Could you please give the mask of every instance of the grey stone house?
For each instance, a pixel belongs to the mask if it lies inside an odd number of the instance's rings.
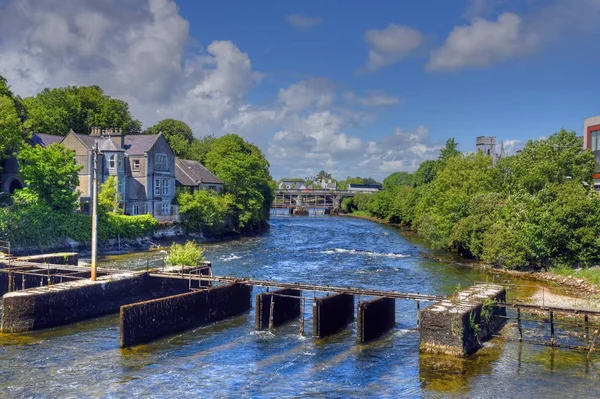
[[[176,185],[178,190],[184,190],[192,193],[199,190],[212,190],[220,194],[224,192],[224,182],[198,162],[190,160],[185,160],[178,158],[176,160]]]
[[[61,141],[62,145],[75,151],[76,163],[83,166],[79,174],[80,207],[83,212],[89,212],[91,201],[94,144],[98,142],[100,154],[99,159],[99,181],[104,182],[110,176],[114,176],[118,184],[118,190],[121,196],[124,213],[128,215],[150,214],[160,221],[173,221],[178,219],[178,209],[173,203],[175,196],[175,156],[163,135],[125,135],[119,130],[93,128],[90,135],[79,134],[72,131]]]

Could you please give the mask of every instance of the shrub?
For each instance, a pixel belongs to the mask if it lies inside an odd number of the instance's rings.
[[[166,260],[167,265],[176,266],[197,266],[204,261],[204,250],[196,243],[192,241],[189,241],[185,244],[178,244],[176,243],[172,244],[169,255]]]

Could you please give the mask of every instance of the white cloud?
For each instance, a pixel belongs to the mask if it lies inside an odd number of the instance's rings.
[[[528,33],[523,29],[521,19],[517,14],[505,13],[500,15],[496,21],[490,21],[480,18],[475,18],[470,25],[455,27],[450,33],[444,45],[433,51],[426,68],[433,71],[451,71],[466,67],[486,67],[498,62],[514,57],[530,53],[536,50],[539,45],[539,36],[534,33]]]
[[[359,104],[366,107],[381,107],[390,106],[398,104],[402,101],[400,98],[392,96],[380,91],[373,91],[369,92],[366,96],[362,97],[353,92],[349,91],[344,93],[344,98],[351,103]]]
[[[398,62],[406,57],[422,45],[424,39],[420,32],[408,26],[402,25],[391,24],[386,28],[381,30],[373,29],[367,30],[364,35],[364,39],[369,47],[369,53],[366,68],[371,71],[374,71],[381,68]]]
[[[319,79],[315,78],[302,81],[291,85],[287,88],[282,88],[279,90],[278,99],[287,109],[294,111],[299,111],[309,107],[315,106],[319,108],[328,107],[332,104],[335,97],[335,90],[332,82],[327,79]]]
[[[290,25],[296,28],[310,28],[322,24],[323,21],[321,17],[312,17],[301,14],[290,14],[285,17],[286,22]]]
[[[492,13],[493,11],[504,3],[505,3],[505,0],[469,0],[466,11],[464,13],[465,18],[469,20],[478,17],[485,17]]]

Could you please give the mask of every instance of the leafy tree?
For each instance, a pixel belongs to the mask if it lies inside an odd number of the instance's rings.
[[[62,135],[66,135],[70,129],[83,134],[90,134],[91,127],[110,128],[121,128],[126,133],[138,133],[141,129],[141,123],[131,116],[127,103],[121,100],[114,99],[104,93],[100,87],[96,86],[81,87],[71,86],[65,88],[45,89],[33,97],[28,97],[23,100],[27,113],[27,119],[24,124],[29,131],[40,132]]]
[[[0,97],[5,96],[10,98],[14,105],[14,107],[21,121],[25,120],[26,114],[25,109],[22,102],[22,99],[11,91],[7,81],[1,74],[0,77]]]
[[[460,153],[457,148],[458,148],[458,144],[455,140],[454,138],[450,138],[446,141],[444,149],[443,147],[438,158],[440,161],[444,162],[449,159],[456,156],[460,155]]]
[[[183,158],[187,158],[190,152],[192,143],[194,139],[192,129],[184,122],[173,119],[164,119],[146,130],[145,134],[157,134],[162,133],[177,157]]]
[[[196,161],[204,165],[206,160],[206,156],[210,150],[212,143],[217,139],[212,135],[208,135],[200,139],[194,138],[187,154],[188,159]]]
[[[99,213],[105,214],[110,212],[118,214],[122,213],[120,206],[121,201],[121,197],[118,191],[118,185],[117,181],[114,176],[109,176],[107,179],[100,187],[98,195],[98,205]]]
[[[77,187],[79,183],[78,171],[83,167],[75,164],[75,152],[56,143],[47,147],[24,145],[18,155],[21,172],[27,185],[24,190],[35,195],[40,202],[45,202],[54,210],[62,212],[70,212],[74,211],[78,197]]]
[[[175,243],[170,247],[169,255],[166,259],[166,264],[173,266],[197,266],[204,261],[204,251],[202,247],[194,242],[188,241],[184,245]]]
[[[209,151],[206,155],[205,166],[219,177],[225,184],[226,191],[232,194],[233,200],[231,216],[235,227],[242,229],[250,229],[258,227],[269,218],[270,207],[273,199],[273,192],[270,184],[269,163],[257,147],[244,141],[240,136],[233,134],[228,134],[212,141]]]
[[[206,235],[214,235],[219,234],[225,231],[225,219],[230,209],[233,202],[233,198],[230,193],[223,196],[218,195],[213,191],[207,191],[201,190],[193,193],[183,192],[178,195],[177,200],[184,227],[189,232],[202,233]]]
[[[0,161],[8,156],[13,151],[17,149],[22,143],[22,124],[17,110],[11,98],[5,95],[0,95]]]
[[[370,177],[366,177],[368,178],[363,178],[363,184],[372,185],[381,185],[381,182],[378,181]]]
[[[412,185],[413,181],[413,177],[410,173],[406,172],[395,172],[390,175],[383,180],[383,186],[384,190],[391,190],[401,186]]]
[[[358,177],[352,177],[348,176],[346,180],[338,182],[337,186],[338,190],[346,190],[349,183],[350,184],[364,184],[364,182],[362,178]]]
[[[327,180],[332,178],[332,175],[329,173],[323,170],[320,170],[315,178],[315,180],[320,181],[323,179]]]
[[[431,183],[435,177],[438,167],[438,161],[428,160],[421,163],[419,167],[413,176],[413,184],[415,187]]]

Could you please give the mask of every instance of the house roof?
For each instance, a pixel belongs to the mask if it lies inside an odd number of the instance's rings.
[[[64,138],[64,136],[54,135],[39,133],[34,133],[30,141],[32,145],[39,145],[43,147],[47,147],[55,143],[60,143]]]
[[[373,184],[356,184],[350,183],[349,185],[348,183],[348,188],[354,188],[371,189],[375,189],[379,190],[383,187],[381,185]]]
[[[112,140],[108,139],[107,139],[99,146],[99,150],[103,152],[124,152],[125,150],[116,146]]]
[[[160,134],[148,135],[138,134],[133,135],[125,135],[125,149],[128,155],[142,155],[146,153],[144,152],[150,151],[158,139],[161,135]]]
[[[185,160],[178,158],[176,160],[176,181],[179,185],[196,187],[200,184],[224,184],[222,180],[212,173],[198,162],[190,160]]]

